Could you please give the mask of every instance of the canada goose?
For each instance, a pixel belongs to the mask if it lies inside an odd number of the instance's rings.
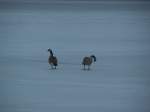
[[[96,57],[93,55],[89,56],[91,57],[84,57],[83,60],[82,65],[84,65],[84,71],[86,69],[85,66],[87,65],[88,66],[88,70],[89,70],[91,65],[94,59],[94,62],[96,62]]]
[[[53,69],[53,65],[56,70],[56,66],[58,66],[58,60],[57,59],[53,54],[52,50],[49,48],[48,51],[49,53],[50,51],[50,55],[48,61],[51,66],[52,70]]]

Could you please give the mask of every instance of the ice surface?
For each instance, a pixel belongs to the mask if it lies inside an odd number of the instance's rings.
[[[6,9],[0,10],[0,112],[149,112],[150,110],[149,103],[150,105],[150,36],[150,14],[148,9],[142,10],[143,5],[135,10],[126,8],[122,10],[107,10],[96,9],[82,10],[82,5],[77,5],[80,10],[75,11],[76,7],[71,10],[72,6],[66,10],[37,9],[33,10],[23,9],[16,9],[12,10]],[[90,71],[83,71],[81,66],[82,58],[93,54],[97,56],[97,62],[92,65]],[[51,48],[59,61],[59,65],[57,70],[51,70],[47,62],[49,54],[46,48]]]

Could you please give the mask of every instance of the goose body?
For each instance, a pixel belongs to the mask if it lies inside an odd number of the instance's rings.
[[[84,57],[82,64],[85,65],[91,65],[92,63],[92,58],[90,57]]]
[[[49,56],[49,57],[48,61],[50,65],[57,66],[58,65],[57,58],[55,57]]]
[[[50,63],[52,70],[54,66],[55,70],[57,65],[58,67],[58,61],[56,56],[53,56],[53,53],[51,49],[48,49],[48,52],[50,52],[50,55],[48,59],[48,60],[49,65]]]
[[[96,57],[93,55],[89,56],[91,57],[84,57],[82,63],[83,67],[84,65],[84,71],[86,68],[87,65],[88,67],[88,69],[89,71],[91,64],[94,62],[92,61],[96,62]]]

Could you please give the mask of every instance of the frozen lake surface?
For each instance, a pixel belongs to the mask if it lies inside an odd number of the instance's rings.
[[[6,3],[0,9],[0,112],[150,112],[150,32],[150,3],[114,4],[89,3],[63,4],[22,4],[17,6]],[[97,58],[97,62],[92,65],[90,71],[83,71],[81,66],[82,58],[91,54],[95,54]],[[57,70],[51,70],[47,62],[49,54],[46,50],[49,48],[53,49],[55,55],[58,57],[59,65]],[[8,8],[9,5],[12,6]]]

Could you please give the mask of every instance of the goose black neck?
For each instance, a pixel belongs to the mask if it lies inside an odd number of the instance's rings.
[[[50,52],[50,54],[53,58],[53,53],[51,49]]]
[[[91,55],[91,59],[92,57],[95,63],[96,61],[96,57],[93,55]]]

